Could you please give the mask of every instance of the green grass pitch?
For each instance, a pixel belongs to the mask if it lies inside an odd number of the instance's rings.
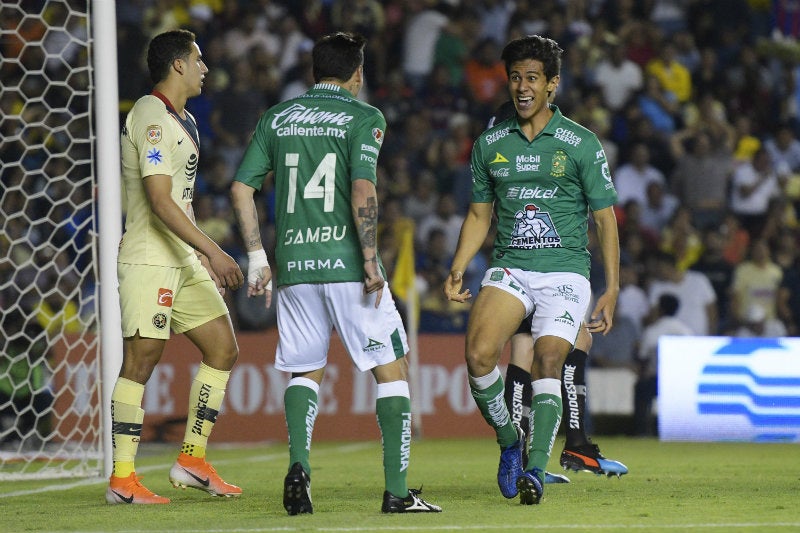
[[[547,485],[541,505],[523,506],[500,495],[495,478],[499,451],[493,439],[434,440],[424,439],[413,442],[409,486],[424,487],[423,497],[444,507],[441,514],[407,515],[381,515],[383,480],[380,443],[315,443],[312,450],[312,481],[313,515],[287,516],[282,506],[282,482],[288,466],[288,455],[285,443],[232,447],[210,446],[209,458],[224,478],[243,487],[244,493],[240,499],[213,498],[200,491],[173,489],[166,478],[178,446],[142,445],[136,467],[148,488],[173,500],[164,506],[110,506],[104,501],[105,481],[100,479],[3,482],[0,486],[0,529],[4,532],[80,531],[149,532],[155,531],[212,532],[355,531],[363,532],[528,531],[771,531],[800,531],[800,455],[797,444],[707,443],[663,443],[653,439],[601,437],[596,439],[606,456],[625,462],[631,473],[618,479],[570,471],[571,484]],[[558,437],[549,469],[562,472],[556,463],[564,440]]]

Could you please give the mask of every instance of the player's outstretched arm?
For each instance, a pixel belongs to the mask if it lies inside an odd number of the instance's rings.
[[[598,299],[587,325],[589,332],[607,334],[613,326],[613,317],[619,292],[619,263],[620,252],[617,221],[613,207],[608,207],[603,209],[593,212],[594,219],[602,255],[605,274],[606,290]]]
[[[472,259],[480,249],[487,235],[491,222],[493,203],[478,203],[472,202],[462,226],[457,247],[451,267],[449,275],[445,281],[443,289],[448,300],[464,303],[473,296],[468,290],[461,292],[463,274]]]

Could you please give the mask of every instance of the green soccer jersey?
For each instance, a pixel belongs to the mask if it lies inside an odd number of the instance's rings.
[[[555,114],[543,130],[531,142],[523,135],[515,116],[484,131],[474,143],[471,164],[473,182],[472,203],[493,203],[498,220],[491,266],[514,268],[539,272],[575,272],[588,278],[590,258],[587,248],[588,210],[595,211],[614,205],[617,197],[604,152],[594,133],[563,116],[557,106],[551,106]]]
[[[261,117],[234,179],[260,190],[267,174],[274,170],[276,237],[276,282],[278,286],[302,283],[325,283],[364,280],[363,257],[351,210],[351,181],[363,178],[375,183],[377,161],[387,123],[379,110],[355,98],[346,90],[334,84],[317,84],[304,94],[272,107]]]

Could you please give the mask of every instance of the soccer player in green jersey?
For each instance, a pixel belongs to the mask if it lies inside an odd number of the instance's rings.
[[[112,394],[113,471],[105,498],[111,504],[168,504],[169,499],[155,494],[142,485],[133,467],[145,414],[141,407],[145,386],[161,356],[171,330],[186,335],[200,350],[203,357],[190,389],[189,414],[182,449],[168,476],[175,487],[200,489],[216,496],[240,496],[242,489],[223,480],[205,460],[207,442],[222,403],[230,371],[239,354],[229,314],[220,291],[239,288],[245,280],[236,262],[195,225],[192,204],[200,147],[196,122],[185,106],[188,98],[199,95],[207,69],[193,33],[178,29],[155,36],[149,44],[147,61],[154,88],[151,94],[141,97],[127,115],[121,138],[122,176],[127,203],[125,230],[119,249],[118,270],[123,342],[123,364]]]
[[[387,126],[381,111],[355,98],[363,85],[364,37],[339,31],[319,39],[312,51],[314,86],[303,95],[274,106],[262,116],[233,181],[231,192],[235,212],[248,253],[248,295],[265,294],[267,306],[272,300],[272,275],[262,243],[253,196],[269,176],[276,194],[276,260],[275,291],[279,334],[275,367],[292,375],[284,394],[285,413],[289,437],[289,470],[284,482],[284,506],[290,515],[313,512],[310,490],[311,467],[309,459],[313,427],[318,410],[318,393],[324,374],[332,328],[336,329],[353,362],[362,371],[371,370],[377,382],[376,412],[382,436],[385,486],[382,509],[385,513],[414,512],[438,512],[442,509],[421,499],[418,491],[407,486],[411,433],[411,415],[406,356],[408,349],[405,330],[385,280],[385,274],[377,252],[376,232],[378,215],[376,164]]]
[[[581,327],[573,349],[568,355],[562,369],[562,395],[563,409],[562,416],[565,421],[566,442],[560,458],[560,464],[564,469],[581,470],[599,474],[623,476],[629,471],[623,463],[603,456],[598,445],[593,443],[586,433],[586,404],[587,390],[586,371],[588,356],[592,343],[592,336],[585,327]],[[530,432],[530,421],[529,417],[532,393],[530,368],[533,360],[533,340],[530,334],[532,317],[528,315],[511,338],[511,352],[505,378],[505,400],[513,421],[521,426],[527,443]],[[513,102],[509,100],[499,107],[490,121],[488,127],[513,117],[516,112]],[[569,479],[563,475],[545,472],[545,483],[568,483]],[[523,467],[527,462],[527,450],[523,449]],[[551,93],[549,101],[553,100],[555,93]]]
[[[449,300],[464,302],[473,296],[461,290],[463,273],[486,237],[494,212],[497,217],[497,230],[491,262],[469,316],[465,353],[471,392],[485,420],[495,430],[501,450],[497,481],[502,494],[509,499],[519,495],[522,504],[538,504],[543,494],[544,476],[562,414],[561,378],[563,363],[573,346],[590,304],[588,233],[588,215],[592,211],[605,266],[606,290],[598,299],[586,324],[590,332],[606,333],[611,327],[619,289],[619,242],[613,206],[617,198],[604,152],[594,133],[565,117],[548,100],[558,87],[562,50],[554,40],[535,35],[509,41],[502,53],[508,75],[508,89],[517,114],[483,132],[474,143],[471,162],[473,182],[472,199],[444,291]],[[521,429],[513,423],[503,397],[504,383],[497,364],[503,347],[526,315],[533,314],[531,332],[534,343],[531,440],[526,471],[522,466],[522,448],[526,445]]]

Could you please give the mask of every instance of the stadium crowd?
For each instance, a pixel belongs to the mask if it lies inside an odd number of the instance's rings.
[[[122,119],[136,98],[150,89],[143,53],[150,37],[174,27],[194,30],[209,71],[202,93],[187,104],[199,123],[202,151],[195,206],[198,225],[235,257],[247,260],[234,226],[229,197],[230,181],[259,115],[270,106],[310,88],[310,51],[315,39],[334,29],[358,31],[368,38],[363,98],[383,111],[389,125],[379,164],[381,215],[380,247],[390,281],[403,243],[414,242],[416,286],[420,293],[422,331],[463,332],[467,309],[444,299],[442,288],[470,197],[469,159],[472,143],[507,97],[500,51],[509,38],[535,33],[555,38],[565,51],[556,103],[567,116],[593,129],[602,141],[619,196],[617,211],[622,247],[622,283],[615,329],[606,339],[596,339],[592,361],[598,365],[627,365],[634,360],[637,341],[655,315],[659,294],[674,293],[681,302],[676,315],[697,334],[798,335],[800,326],[800,51],[795,39],[800,31],[800,7],[778,0],[383,0],[134,0],[117,3],[120,113]],[[240,292],[227,296],[236,327],[246,331],[272,326],[275,318]],[[490,253],[491,234],[484,251],[473,261],[465,283],[476,293]],[[265,239],[275,239],[271,191],[258,195]],[[603,267],[598,261],[592,272],[593,290],[602,291]],[[3,108],[9,117],[18,106],[13,93],[4,93]],[[21,166],[3,174],[4,187],[20,177]],[[396,282],[393,287],[402,303],[407,289]],[[15,157],[7,145],[2,158]],[[8,80],[20,74],[5,69]],[[70,18],[71,26],[86,20]]]

